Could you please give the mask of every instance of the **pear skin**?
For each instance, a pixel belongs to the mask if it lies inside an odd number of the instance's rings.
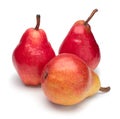
[[[78,103],[84,100],[87,96],[86,94],[91,85],[90,71],[86,64],[77,56],[73,54],[66,53],[62,53],[55,57],[47,63],[43,70],[42,77],[42,82],[41,86],[45,94],[50,101],[56,104],[63,105],[73,105]]]
[[[98,65],[100,61],[101,57],[101,55],[99,45],[98,45],[96,40],[92,32],[92,30],[89,24],[88,23],[90,20],[98,10],[96,9],[95,8],[87,19],[86,21],[82,20],[79,20],[75,22],[64,39],[59,49],[59,54],[64,53],[70,53],[74,54],[78,56],[85,61],[88,66],[92,69],[95,69]]]
[[[105,88],[101,87],[100,82],[98,75],[94,72],[87,66],[85,62],[76,55],[68,53],[62,53],[50,60],[45,66],[42,73],[41,77],[42,83],[41,81],[41,86],[43,90],[44,93],[50,102],[61,105],[73,105],[77,104],[81,102],[88,97],[93,95],[97,93],[99,90],[103,92],[105,92],[109,91],[110,88],[109,87]]]
[[[13,64],[20,78],[25,85],[30,86],[37,86],[41,84],[41,80],[40,78],[42,70],[45,64],[52,59],[55,55],[55,53],[52,47],[47,38],[47,36],[44,30],[40,28],[39,29],[40,21],[40,15],[36,15],[36,22],[37,20],[36,27],[34,28],[28,28],[24,33],[21,38],[19,43],[16,47],[13,52],[12,57]]]
[[[104,92],[108,92],[110,89],[110,87],[101,87],[100,78],[99,77],[95,72],[91,70],[92,78],[91,86],[87,93],[88,97],[95,95],[98,91]]]
[[[90,96],[91,96],[97,93],[99,90],[101,86],[101,85],[98,75],[93,71],[91,71],[92,76],[92,80],[90,89],[88,91],[87,95]]]

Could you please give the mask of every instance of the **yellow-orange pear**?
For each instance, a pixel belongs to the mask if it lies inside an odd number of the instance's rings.
[[[42,81],[41,85],[44,92],[47,97],[51,102],[62,105],[73,105],[79,103],[86,98],[96,93],[100,88],[101,90],[100,82],[98,76],[88,67],[84,61],[77,56],[73,54],[66,53],[62,53],[55,57],[46,64],[43,70],[42,75],[41,77]],[[103,90],[104,92],[104,88],[102,88]],[[109,91],[109,86],[108,89]],[[105,89],[107,89],[106,87]]]

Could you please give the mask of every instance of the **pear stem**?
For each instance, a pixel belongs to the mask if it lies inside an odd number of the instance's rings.
[[[40,15],[36,15],[36,25],[35,30],[38,30],[40,25]]]
[[[94,15],[98,10],[99,9],[94,9],[90,15],[84,23],[84,25],[88,24],[88,23]]]
[[[100,87],[99,91],[103,92],[107,92],[110,91],[110,87]]]

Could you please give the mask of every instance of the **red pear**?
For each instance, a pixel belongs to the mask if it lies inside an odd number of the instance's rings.
[[[52,48],[50,43],[48,42],[46,34],[44,30],[43,29],[39,29],[40,21],[40,15],[36,15],[36,17],[37,23],[35,28],[30,28],[26,30],[22,36],[20,41],[16,48],[15,49],[12,56],[13,63],[21,79],[24,83],[24,84],[33,86],[41,84],[41,80],[40,78],[41,72],[45,64],[55,56],[54,50]]]
[[[76,55],[67,53],[62,53],[55,57],[46,64],[44,68],[41,76],[42,81],[41,85],[44,92],[47,97],[51,102],[61,105],[73,105],[79,103],[84,100],[84,99],[97,93],[99,90],[103,92],[108,92],[110,89],[110,87],[106,87],[106,88],[101,87],[100,81],[98,75],[88,67],[86,63]]]
[[[94,69],[96,68],[100,61],[100,50],[98,45],[95,39],[91,30],[91,28],[89,24],[88,23],[93,16],[98,10],[96,8],[91,14],[86,21],[82,20],[77,20],[79,21],[75,22],[67,35],[61,45],[59,51],[59,53],[71,53],[75,54],[84,60],[90,68]]]

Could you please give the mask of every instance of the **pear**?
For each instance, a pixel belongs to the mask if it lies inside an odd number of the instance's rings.
[[[59,49],[59,54],[62,53],[71,53],[75,54],[84,60],[90,68],[95,69],[98,65],[100,61],[101,56],[100,55],[100,49],[91,30],[91,28],[89,24],[88,23],[93,16],[98,10],[96,9],[95,8],[87,19],[86,21],[82,20],[79,20],[74,23],[67,35],[63,41]]]
[[[42,80],[41,86],[44,92],[44,93],[50,102],[61,105],[72,105],[77,104],[81,102],[88,97],[94,95],[100,90],[103,92],[106,92],[110,90],[110,87],[105,87],[107,88],[101,87],[101,86],[99,78],[95,72],[91,70],[83,60],[76,55],[67,53],[62,53],[50,60],[45,66],[42,72],[41,78]]]
[[[41,78],[40,80],[42,70],[45,64],[55,56],[55,53],[51,45],[48,41],[45,31],[43,29],[39,29],[40,21],[40,15],[36,15],[36,20],[37,22],[35,28],[28,28],[24,33],[21,38],[19,43],[14,50],[12,56],[12,60],[15,67],[17,71],[20,78],[25,85],[29,85],[33,86],[40,85],[41,83]]]

